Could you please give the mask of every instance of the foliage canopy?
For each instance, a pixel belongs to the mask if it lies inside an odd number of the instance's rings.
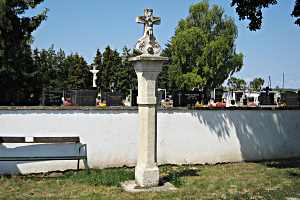
[[[38,28],[38,27],[46,18],[47,9],[32,17],[25,16],[25,11],[34,8],[44,0],[0,0],[0,78],[1,82],[0,87],[0,99],[11,102],[17,99],[28,98],[36,93],[37,87],[34,83],[37,78],[38,73],[35,65],[33,65],[32,54],[30,45],[32,41],[32,32]]]
[[[240,18],[240,20],[244,20],[246,19],[250,20],[249,27],[250,30],[254,31],[260,29],[262,24],[263,14],[262,12],[263,8],[266,8],[272,5],[276,5],[278,2],[278,0],[232,0],[231,6],[235,6],[236,7],[236,11]],[[295,0],[295,5],[292,14],[296,19],[295,24],[299,25],[300,27],[300,0]]]
[[[259,77],[257,78],[256,78],[252,81],[250,83],[250,88],[255,91],[260,91],[262,88],[264,84],[264,79],[263,79]]]
[[[169,83],[171,90],[179,89],[184,90],[190,90],[196,87],[202,88],[207,91],[210,89],[220,86],[228,77],[242,68],[243,64],[243,55],[235,52],[235,40],[237,37],[237,28],[232,18],[226,16],[223,9],[215,4],[210,8],[208,1],[204,1],[191,6],[189,12],[189,16],[179,22],[175,35],[167,46],[167,49],[163,52],[170,57],[170,64],[168,67],[168,74],[170,79]]]
[[[235,90],[241,90],[245,89],[246,85],[246,81],[242,79],[236,77],[232,77],[228,80],[227,84],[230,89]]]

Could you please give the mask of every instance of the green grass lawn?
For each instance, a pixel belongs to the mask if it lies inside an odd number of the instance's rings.
[[[97,170],[93,170],[89,173],[86,171],[70,171],[62,173],[39,174],[35,175],[19,176],[4,176],[0,177],[0,199],[85,199],[109,200],[112,199],[118,200],[155,199],[184,199],[188,200],[209,199],[273,199],[300,198],[300,160],[295,160],[291,161],[283,161],[256,163],[245,163],[227,164],[211,165],[161,166],[160,170],[162,181],[169,181],[179,188],[174,192],[153,193],[140,193],[136,194],[123,192],[120,187],[120,182],[134,179],[134,168],[121,168]]]

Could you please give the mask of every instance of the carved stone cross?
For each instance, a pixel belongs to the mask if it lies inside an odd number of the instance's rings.
[[[89,71],[93,74],[93,87],[97,87],[96,81],[97,79],[97,74],[99,71],[100,70],[96,70],[96,66],[94,65],[93,64],[93,69]]]
[[[144,12],[144,16],[140,16],[136,18],[136,22],[142,24],[144,24],[144,32],[143,37],[139,39],[136,45],[136,49],[142,53],[148,55],[146,54],[155,55],[159,55],[160,53],[160,46],[156,39],[154,35],[153,29],[153,25],[159,25],[161,21],[160,17],[154,17],[153,14],[153,10],[151,9],[145,9]]]

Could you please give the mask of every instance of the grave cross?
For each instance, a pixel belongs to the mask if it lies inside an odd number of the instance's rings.
[[[158,25],[162,22],[161,21],[160,17],[154,17],[153,14],[153,9],[145,9],[144,12],[144,16],[140,16],[136,18],[136,22],[142,24],[144,24],[144,32],[143,37],[139,39],[136,45],[136,49],[144,54],[158,55],[160,52],[160,46],[156,39],[154,35],[153,29],[153,25]]]
[[[96,70],[96,66],[94,65],[93,64],[93,69],[89,71],[93,74],[93,87],[97,87],[96,81],[97,79],[97,74],[99,71],[100,70]]]
[[[154,17],[153,14],[153,10],[151,9],[145,9],[144,12],[144,16],[139,16],[136,18],[136,22],[142,24],[144,24],[144,36],[146,35],[151,37],[155,36],[153,34],[153,25],[160,25],[161,20],[160,17]]]

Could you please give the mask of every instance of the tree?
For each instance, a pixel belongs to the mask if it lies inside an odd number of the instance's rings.
[[[104,51],[102,56],[103,56],[102,66],[103,79],[99,81],[103,82],[100,84],[103,86],[100,88],[104,90],[101,92],[110,92],[111,90],[110,91],[112,84],[113,62],[112,63],[113,51],[109,46],[107,46]]]
[[[65,62],[65,66],[68,71],[67,85],[66,89],[86,89],[90,87],[91,85],[92,75],[89,70],[91,70],[90,69],[84,58],[77,53],[70,55],[66,57]]]
[[[235,90],[241,90],[245,89],[246,85],[246,81],[242,79],[234,77],[232,77],[228,80],[227,84],[230,89]]]
[[[231,6],[236,6],[236,11],[239,16],[240,20],[244,20],[246,19],[250,20],[249,27],[249,29],[253,31],[257,30],[261,28],[263,16],[262,11],[263,8],[266,8],[270,6],[270,5],[274,5],[278,3],[278,0],[232,0]],[[299,25],[300,27],[300,0],[295,0],[295,4],[294,9],[291,15],[297,18],[295,24]]]
[[[104,81],[102,81],[106,78],[105,77],[102,61],[102,55],[99,49],[97,49],[96,54],[93,61],[92,66],[93,67],[94,67],[98,70],[100,71],[97,74],[97,79],[96,81],[97,85],[100,89],[102,92],[104,89]]]
[[[96,67],[99,71],[97,75],[98,79],[97,80],[97,84],[102,92],[109,92],[113,91],[122,93],[123,96],[127,96],[131,89],[135,89],[137,86],[137,80],[135,72],[132,63],[128,61],[128,58],[132,56],[129,49],[125,46],[123,49],[122,56],[116,50],[112,50],[108,45],[102,54],[98,49],[92,65]]]
[[[255,91],[260,91],[262,88],[264,84],[264,79],[263,79],[259,77],[260,78],[255,78],[254,80],[250,82],[250,88]]]
[[[123,93],[126,92],[126,81],[123,80],[127,78],[127,72],[126,68],[122,65],[122,59],[120,55],[117,51],[118,50],[113,50],[110,58],[111,68],[110,73],[111,71],[110,88],[111,90],[117,92]]]
[[[292,16],[297,17],[297,21],[296,19],[295,24],[299,25],[300,27],[300,0],[296,0],[293,12],[292,11]]]
[[[168,92],[170,88],[170,84],[169,79],[170,81],[169,72],[169,65],[165,64],[167,65],[163,65],[162,70],[158,77],[158,88],[162,88],[167,90]],[[171,54],[172,55],[170,51],[170,43],[168,43],[165,49],[163,49],[161,56],[162,54],[162,56],[171,58]]]
[[[210,90],[221,85],[228,77],[242,68],[243,62],[243,54],[236,54],[234,41],[237,37],[237,28],[232,18],[225,15],[223,9],[216,5],[210,7],[207,0],[199,3],[195,4],[190,7],[189,14],[187,18],[180,21],[176,30],[175,36],[171,39],[170,43],[167,47],[167,51],[170,52],[170,63],[168,71],[170,79],[170,87],[173,91],[178,89],[183,90],[190,90],[195,87],[203,88],[206,94]]]
[[[130,48],[129,50],[126,46],[123,48],[122,57],[122,69],[120,75],[120,81],[119,86],[123,95],[125,96],[129,95],[131,89],[136,89],[137,87],[137,77],[134,68],[133,64],[128,60],[132,55],[130,52]]]
[[[5,100],[4,104],[22,104],[23,101],[33,95],[35,91],[37,70],[33,64],[30,45],[32,41],[32,32],[37,29],[40,24],[45,20],[47,11],[46,9],[38,15],[31,17],[26,17],[24,14],[26,10],[34,8],[44,0],[0,0],[0,78],[1,82],[0,87],[0,98]]]
[[[122,80],[126,73],[126,72],[123,71],[126,70],[122,65],[122,59],[119,54],[116,50],[112,50],[109,46],[107,46],[103,53],[103,59],[102,63],[103,79],[101,80],[102,84],[101,82],[102,87],[101,88],[103,92],[108,92],[115,91],[120,92],[124,91],[123,89]]]
[[[40,89],[38,90],[42,91],[45,89],[53,89],[51,90],[66,88],[67,86],[68,72],[69,74],[68,70],[65,65],[65,61],[66,57],[65,53],[61,48],[57,53],[54,49],[54,45],[53,45],[48,49],[44,49],[40,50],[36,49],[33,51],[33,55],[34,65],[37,66],[38,72],[38,80]]]
[[[38,72],[38,83],[40,93],[45,89],[55,90],[70,89],[87,89],[91,87],[92,83],[92,75],[89,70],[91,69],[82,56],[77,53],[66,56],[65,52],[61,48],[56,52],[53,45],[48,49],[44,49],[40,50],[36,49],[33,51],[33,55],[34,65],[37,66]]]

